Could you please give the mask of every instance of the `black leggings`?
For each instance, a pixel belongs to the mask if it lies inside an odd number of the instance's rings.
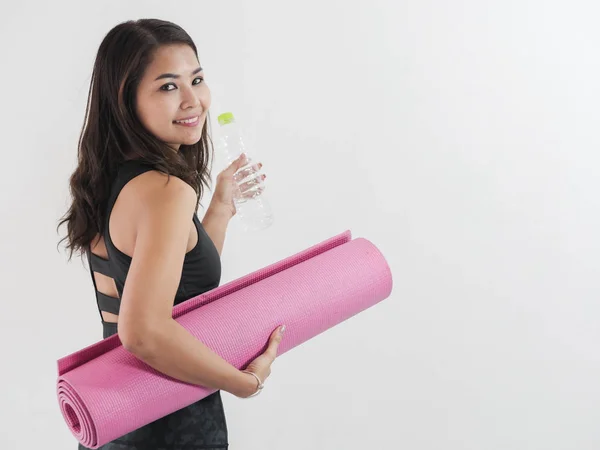
[[[220,391],[216,392],[187,407],[183,408],[99,447],[100,450],[199,450],[203,449],[222,450],[228,450],[228,437],[227,426]],[[90,450],[79,443],[78,450]]]

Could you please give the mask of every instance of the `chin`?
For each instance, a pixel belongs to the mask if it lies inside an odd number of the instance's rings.
[[[197,143],[201,140],[201,135],[194,139],[192,139],[186,140],[181,143],[181,145],[193,145]]]

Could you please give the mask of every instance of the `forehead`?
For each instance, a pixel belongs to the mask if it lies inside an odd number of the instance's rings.
[[[184,75],[188,74],[200,65],[193,50],[190,46],[183,44],[174,45],[162,46],[157,49],[146,71],[145,78],[152,80],[163,73],[168,72]]]

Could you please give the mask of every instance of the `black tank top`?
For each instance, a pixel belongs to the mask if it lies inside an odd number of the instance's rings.
[[[185,448],[223,450],[228,449],[228,435],[227,424],[220,391],[218,390],[212,394],[202,399],[123,436],[101,447],[103,449],[127,447],[133,449],[180,449]],[[139,161],[129,161],[122,165],[113,181],[107,208],[104,236],[108,259],[102,258],[88,251],[88,259],[103,327],[103,336],[106,338],[118,332],[117,323],[104,322],[101,311],[119,313],[120,299],[108,296],[98,292],[93,272],[96,271],[114,279],[121,299],[125,282],[131,261],[130,257],[115,247],[111,239],[108,226],[111,211],[120,192],[127,183],[136,176],[154,168],[150,165]],[[177,289],[174,302],[176,304],[217,287],[221,277],[220,255],[195,213],[192,219],[198,233],[198,244],[185,255],[180,282]],[[90,450],[79,443],[78,450]]]
[[[138,175],[154,169],[153,165],[140,161],[135,160],[122,163],[112,183],[110,197],[107,205],[104,238],[108,256],[107,260],[88,251],[88,258],[90,271],[96,292],[96,297],[103,327],[103,338],[117,333],[117,323],[104,322],[101,311],[111,312],[118,315],[124,286],[131,261],[130,257],[115,247],[110,235],[108,226],[111,212],[118,196],[125,185]],[[221,265],[220,256],[214,244],[206,232],[195,212],[192,219],[198,234],[198,244],[185,255],[180,282],[177,289],[174,301],[175,305],[202,293],[212,290],[219,285],[221,277]],[[114,279],[120,298],[114,298],[98,292],[93,273],[95,271]]]

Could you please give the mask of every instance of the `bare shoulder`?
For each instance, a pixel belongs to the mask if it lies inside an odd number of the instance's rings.
[[[138,175],[128,181],[119,194],[114,205],[109,224],[110,234],[113,242],[117,248],[127,255],[131,257],[134,251],[135,243],[140,224],[147,220],[159,220],[166,213],[165,208],[168,206],[182,209],[186,215],[189,210],[189,219],[197,204],[197,198],[194,189],[183,180],[173,175],[169,176],[156,170],[151,170]]]
[[[190,185],[181,179],[173,175],[169,176],[156,170],[150,170],[140,175],[135,178],[123,188],[124,193],[128,189],[127,196],[136,203],[143,209],[160,207],[163,202],[180,202],[184,204],[191,203],[195,206],[196,198],[196,193]]]

